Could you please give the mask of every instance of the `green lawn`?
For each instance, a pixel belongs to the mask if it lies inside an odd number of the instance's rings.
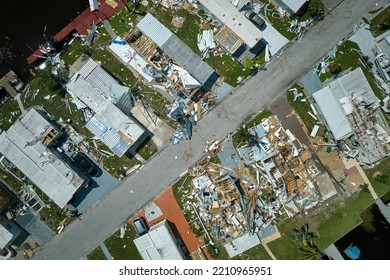
[[[116,232],[104,242],[114,260],[141,260],[141,257],[133,241],[136,237],[136,233],[134,229],[131,225],[127,225],[127,229],[123,239],[120,238],[120,229]]]
[[[12,118],[11,112],[18,112],[18,116],[21,112],[19,107],[17,101],[13,99],[9,99],[2,105],[0,105],[0,128],[5,131],[8,130],[13,123],[17,118],[17,116],[13,117]]]
[[[228,54],[224,54],[221,56],[212,56],[204,60],[219,74],[219,75],[225,77],[224,81],[234,87],[238,84],[237,78],[242,76],[242,79],[246,78],[250,74],[251,70],[243,66],[235,60]]]
[[[127,86],[131,88],[135,86],[137,79],[134,75],[129,68],[128,68],[123,64],[112,54],[107,49],[103,48],[94,49],[91,56],[94,60],[101,64],[101,66],[111,74],[117,79]]]
[[[322,250],[339,239],[362,222],[359,213],[374,202],[372,195],[367,192],[362,192],[353,194],[350,198],[341,197],[333,200],[332,202],[328,202],[328,206],[323,206],[307,216],[300,215],[282,222],[277,225],[282,237],[268,244],[269,247],[277,259],[303,259],[304,257],[298,246],[293,239],[292,234],[294,228],[298,228],[304,224],[308,223],[312,232],[316,233],[318,237],[314,240],[320,250]]]
[[[294,95],[291,91],[287,93],[287,98],[289,103],[293,109],[294,111],[300,118],[305,125],[307,129],[308,132],[310,133],[318,121],[317,121],[312,117],[308,114],[308,112],[312,112],[313,113],[308,100],[305,95],[298,97],[296,101],[292,101],[294,100]],[[295,85],[291,88],[297,88],[299,92],[303,92],[299,89],[299,85]],[[305,102],[301,102],[301,99],[303,99],[306,98]]]
[[[194,177],[187,173],[185,176],[181,177],[178,181],[174,183],[172,187],[174,196],[179,206],[183,211],[184,207],[183,203],[188,200],[186,197],[189,193],[185,194],[186,191],[190,192],[191,191],[193,186],[192,184],[192,180]]]
[[[272,116],[272,112],[270,110],[266,109],[262,111],[248,122],[246,124],[248,128],[251,128],[261,123],[263,119],[267,118],[271,116]]]
[[[137,17],[139,16],[143,17],[146,13],[145,14],[146,9],[143,5],[139,5],[134,13],[130,15],[126,8],[124,7],[112,17],[110,18],[109,22],[112,28],[116,34],[120,36],[121,35],[130,31],[132,25],[134,26],[136,23]],[[132,9],[132,4],[128,3],[129,8]]]
[[[158,7],[152,6],[149,11],[156,18],[164,25],[174,33],[196,53],[199,55],[200,51],[197,45],[197,34],[201,32],[200,25],[201,20],[199,16],[195,14],[191,14],[185,10],[177,10],[172,9],[168,10],[160,5]],[[182,17],[185,19],[182,27],[178,28],[174,27],[171,22],[174,17]]]
[[[246,251],[241,254],[234,257],[233,260],[273,260],[264,248],[262,244],[260,244]]]
[[[387,29],[382,27],[381,28],[381,23],[386,20],[389,20],[390,18],[390,6],[389,6],[385,9],[374,18],[371,22],[371,30],[375,38],[376,37],[380,35],[390,29],[389,26]]]
[[[105,27],[102,24],[98,29],[99,34],[96,37],[94,44],[95,46],[97,45],[101,45],[108,44],[110,42],[111,38]]]
[[[152,156],[158,152],[158,149],[150,138],[149,138],[143,142],[137,151],[137,152],[143,159],[147,160],[151,158]]]
[[[98,247],[87,256],[88,260],[107,260],[107,259],[102,250],[100,246]]]
[[[383,202],[387,204],[390,203],[390,191],[388,192],[381,197],[383,198],[381,198]]]
[[[295,33],[289,32],[287,30],[290,26],[291,19],[287,16],[279,18],[275,17],[272,16],[272,13],[276,10],[274,5],[267,0],[262,0],[261,2],[266,4],[269,3],[271,4],[268,6],[267,17],[273,27],[281,34],[289,40],[292,40],[296,35]],[[277,12],[274,13],[277,14]]]
[[[63,59],[66,64],[71,65],[83,54],[83,52],[87,50],[89,48],[81,45],[82,42],[80,38],[76,38],[70,46],[61,54],[61,58]]]
[[[382,196],[390,191],[390,177],[389,173],[390,167],[390,158],[386,158],[373,168],[368,169],[365,169],[365,172],[371,183],[375,191],[378,195],[380,197]],[[374,175],[379,176],[377,175],[382,175],[384,176],[383,180],[378,180],[380,179],[374,177]]]

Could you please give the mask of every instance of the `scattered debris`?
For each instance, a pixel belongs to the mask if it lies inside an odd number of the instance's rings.
[[[171,22],[172,25],[176,28],[181,28],[183,26],[185,19],[185,18],[178,16],[175,17],[174,16]]]

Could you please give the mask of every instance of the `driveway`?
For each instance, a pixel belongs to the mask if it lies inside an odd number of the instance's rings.
[[[79,259],[88,254],[109,236],[130,216],[156,197],[175,181],[185,170],[205,156],[203,152],[205,148],[207,140],[211,138],[221,140],[230,132],[234,130],[248,118],[269,104],[280,96],[284,95],[287,89],[305,73],[330,49],[351,31],[375,4],[374,1],[358,0],[354,1],[346,0],[309,31],[300,42],[291,46],[276,60],[271,63],[267,71],[262,71],[250,79],[219,105],[214,108],[197,125],[191,141],[186,141],[174,146],[168,146],[146,164],[139,172],[132,175],[118,187],[105,199],[93,209],[85,214],[82,220],[77,220],[66,228],[61,234],[56,236],[35,255],[34,259]]]

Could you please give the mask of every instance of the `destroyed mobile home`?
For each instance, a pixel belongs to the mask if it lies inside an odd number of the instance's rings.
[[[232,137],[228,137],[222,144],[212,142],[206,151],[219,157],[221,164],[206,161],[189,169],[189,173],[194,177],[191,190],[185,190],[188,199],[182,202],[187,211],[196,211],[201,220],[215,241],[227,243],[247,233],[261,235],[261,231],[271,225],[275,219],[282,216],[291,217],[301,212],[305,213],[310,209],[318,205],[321,201],[338,194],[329,178],[331,187],[324,188],[317,178],[327,174],[321,174],[312,155],[292,134],[289,130],[284,130],[276,116],[272,116],[263,120],[262,123],[250,129],[251,139],[248,145],[241,147],[236,151],[233,145]]]
[[[320,113],[325,125],[329,130],[327,134],[331,140],[328,146],[339,151],[340,156],[349,158],[353,158],[357,157],[361,163],[370,165],[374,164],[390,154],[390,137],[384,128],[386,126],[383,121],[379,111],[380,103],[378,98],[376,97],[361,68],[358,68],[353,71],[331,82],[323,88],[313,94],[314,105]],[[313,132],[312,136],[315,137],[316,133]]]

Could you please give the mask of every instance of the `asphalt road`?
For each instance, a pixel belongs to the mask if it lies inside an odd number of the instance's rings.
[[[367,15],[367,11],[373,8],[378,1],[356,0],[346,0],[318,24],[299,41],[288,49],[276,60],[272,62],[267,71],[262,71],[248,81],[202,119],[198,125],[191,141],[183,142],[175,146],[168,146],[144,166],[138,173],[131,176],[118,187],[105,199],[93,209],[83,215],[82,220],[78,220],[67,227],[65,231],[55,237],[48,243],[35,255],[34,259],[79,259],[85,256],[102,242],[132,214],[136,212],[170,185],[190,166],[194,164],[204,156],[205,141],[212,138],[221,140],[251,116],[280,96],[284,94],[290,85],[302,75],[328,51],[352,30],[354,26],[360,22],[362,17]]]

